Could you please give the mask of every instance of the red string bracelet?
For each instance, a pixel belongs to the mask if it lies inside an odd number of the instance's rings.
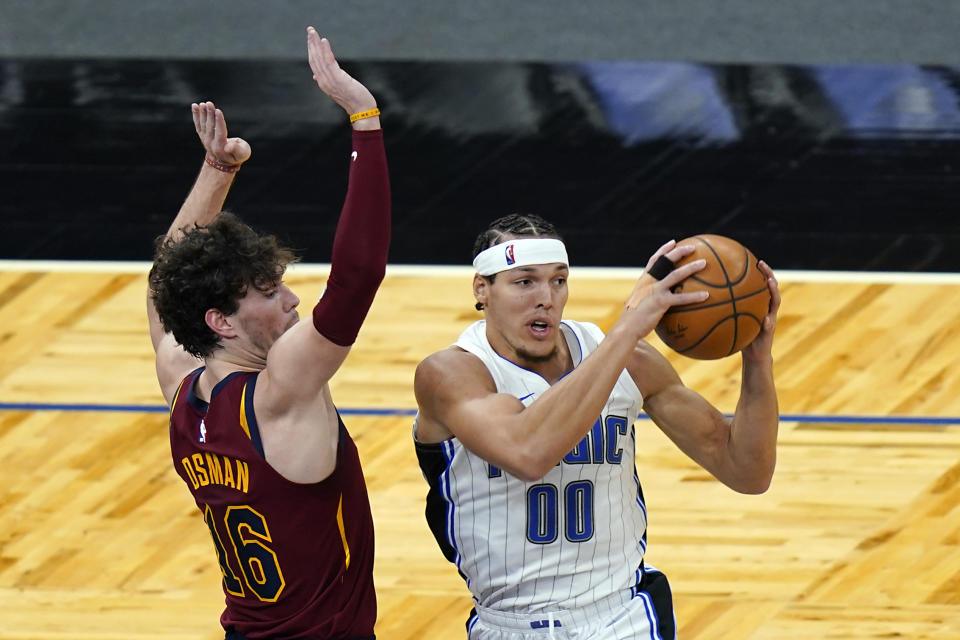
[[[243,163],[229,164],[222,163],[214,159],[207,155],[205,159],[206,164],[221,172],[228,173],[236,173]]]

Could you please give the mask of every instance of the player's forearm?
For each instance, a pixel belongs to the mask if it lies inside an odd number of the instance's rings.
[[[236,172],[220,170],[204,162],[196,180],[167,233],[168,236],[175,236],[180,234],[182,229],[198,225],[202,226],[211,222],[221,211],[235,177]]]
[[[779,420],[778,402],[773,376],[772,358],[763,362],[745,361],[742,368],[741,395],[732,421],[729,447],[732,468],[731,481],[726,483],[736,490],[748,493],[761,493],[768,488],[776,465],[776,444]]]
[[[588,433],[601,414],[612,390],[624,369],[636,343],[632,332],[618,331],[614,328],[588,357],[568,375],[554,385],[520,414],[523,447],[531,459],[530,472],[533,477],[542,477]]]
[[[385,273],[390,238],[391,210],[390,189],[382,130],[362,131],[355,130],[353,134],[353,150],[347,195],[337,227],[331,260],[331,272],[322,297],[313,311],[314,324],[319,332],[335,344],[347,347],[354,342]]]
[[[212,166],[205,161],[195,182],[173,222],[166,233],[167,237],[180,237],[184,228],[208,224],[218,215],[222,208],[235,176],[235,171],[223,171]],[[153,346],[155,351],[164,335],[163,327],[155,308],[149,289],[147,293],[147,312]]]

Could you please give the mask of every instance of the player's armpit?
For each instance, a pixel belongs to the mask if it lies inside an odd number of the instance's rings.
[[[266,365],[259,377],[258,396],[262,396],[261,410],[273,416],[279,416],[295,408],[302,403],[312,403],[316,396],[326,385],[342,364],[349,353],[351,347],[337,345],[317,332],[308,318],[300,321],[277,339],[268,352]]]

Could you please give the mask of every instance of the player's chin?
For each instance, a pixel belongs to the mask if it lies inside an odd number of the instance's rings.
[[[557,347],[555,343],[535,342],[532,343],[528,342],[521,347],[517,349],[517,354],[521,359],[530,363],[535,363],[546,362],[553,358],[557,352]]]

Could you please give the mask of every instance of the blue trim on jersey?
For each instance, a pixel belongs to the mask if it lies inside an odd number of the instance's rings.
[[[654,605],[651,596],[645,592],[641,591],[638,595],[643,601],[645,611],[650,629],[650,636],[651,640],[663,640],[659,632],[659,623]]]
[[[562,321],[561,320],[561,325],[567,327],[575,339],[576,340],[579,352],[579,362],[574,363],[573,369],[565,373],[558,378],[558,382],[574,371],[584,360],[584,355],[583,346],[575,330],[568,324]]]
[[[256,419],[253,401],[254,392],[259,373],[259,371],[249,378],[245,385],[244,392],[244,404],[248,430],[249,428],[251,442],[260,455],[265,458],[263,446],[258,424]]]
[[[565,322],[561,321],[561,325],[568,328],[575,339],[578,347],[579,353],[579,361],[573,365],[574,367],[578,366],[583,362],[584,358],[584,354],[583,345],[580,341],[578,336],[576,332],[571,325]]]
[[[455,453],[454,447],[451,440],[446,440],[440,443],[446,466],[439,478],[440,490],[447,504],[446,530],[448,543],[454,552],[454,557],[453,561],[462,575],[461,566],[461,555],[455,541],[454,520],[454,502],[450,490],[450,484],[449,475]],[[470,582],[467,578],[467,586],[470,587]]]
[[[201,375],[205,367],[200,367],[190,374],[194,376],[188,387],[186,397],[189,404],[196,410],[205,415],[209,407],[209,403],[198,396],[195,389]],[[225,385],[232,379],[244,372],[233,372],[218,382],[211,391],[211,401],[220,393]]]
[[[644,514],[645,522],[647,518],[647,512],[645,504],[641,498],[642,494],[636,463],[634,461],[633,470],[633,475],[637,490],[637,496],[636,501]],[[634,456],[636,456],[637,451],[635,427],[631,424],[630,435],[633,442],[634,450]]]
[[[579,340],[579,338],[573,328],[565,322],[561,321],[560,326],[566,326],[575,339],[577,343],[580,353],[580,362],[574,364],[573,369],[563,374],[557,381],[561,380],[566,376],[570,374],[583,360],[583,347]],[[521,370],[533,374],[547,382],[540,374],[536,372],[521,366],[501,355],[491,348],[491,350],[495,356],[515,367]]]
[[[644,556],[647,548],[646,531],[646,526],[648,523],[647,516],[647,512],[644,501],[642,499],[642,490],[635,461],[633,469],[633,475],[637,490],[636,501],[644,516],[645,524],[645,529],[639,541]],[[630,437],[633,442],[634,450],[634,458],[637,452],[635,426],[631,424],[630,431]]]
[[[204,414],[205,414],[208,408],[208,403],[197,396],[195,390],[197,384],[200,376],[205,368],[206,367],[201,367],[188,374],[188,377],[193,376],[186,390],[187,391],[186,398],[188,404],[196,410]]]
[[[645,504],[641,498],[640,483],[638,473],[635,464],[633,476],[637,489],[637,493],[636,502],[642,511],[646,520],[647,516],[647,512]]]
[[[531,370],[521,366],[513,362],[501,355],[495,351],[493,351],[494,355],[512,366],[520,370],[534,375],[547,382],[545,378],[539,374]]]
[[[211,392],[211,400],[216,397],[229,382],[231,380],[236,377],[245,373],[241,371],[237,371],[229,374],[217,383]]]
[[[468,637],[472,630],[479,620],[479,617],[475,609],[472,609],[466,625]]]

